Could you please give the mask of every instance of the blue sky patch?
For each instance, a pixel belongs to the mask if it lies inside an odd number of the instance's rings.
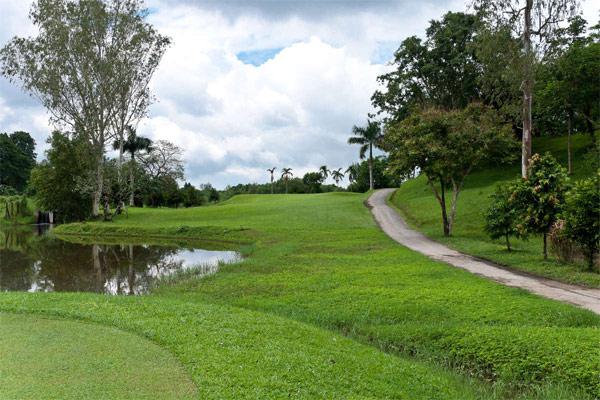
[[[395,51],[399,48],[400,43],[396,41],[388,41],[384,42],[377,42],[377,48],[374,52],[371,58],[371,63],[376,64],[385,64],[393,60]]]
[[[283,48],[272,48],[270,49],[266,49],[246,51],[238,52],[236,55],[237,58],[244,63],[256,66],[259,66],[263,64],[267,61],[275,57]]]

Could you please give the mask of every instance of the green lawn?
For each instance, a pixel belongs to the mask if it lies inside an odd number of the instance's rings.
[[[86,223],[59,227],[55,233],[176,236],[181,238],[202,235],[207,239],[242,241],[248,257],[242,264],[224,266],[219,273],[203,280],[188,276],[178,282],[160,287],[150,296],[134,298],[101,296],[89,294],[44,294],[0,293],[0,310],[54,315],[103,323],[145,336],[174,353],[197,385],[201,398],[392,398],[427,399],[502,398],[577,399],[600,396],[600,318],[593,313],[496,284],[424,257],[395,244],[379,230],[363,203],[366,195],[340,193],[316,195],[261,195],[239,196],[217,206],[175,210],[130,209],[130,216],[111,223]]]
[[[520,168],[517,164],[506,167],[497,167],[475,172],[468,177],[464,188],[459,197],[455,227],[452,237],[443,237],[440,207],[423,177],[408,181],[393,195],[392,202],[401,212],[410,224],[430,237],[461,251],[500,263],[511,268],[565,282],[600,288],[600,273],[588,271],[583,264],[567,264],[559,262],[551,254],[548,261],[543,259],[542,250],[542,238],[538,236],[531,237],[526,241],[511,238],[512,252],[508,252],[503,239],[492,241],[483,230],[485,222],[484,215],[489,203],[489,198],[498,183],[511,180],[519,176]],[[572,178],[576,180],[589,175],[591,172],[583,160],[590,145],[589,136],[574,136],[573,145],[574,174]],[[549,151],[564,165],[566,165],[565,138],[535,138],[534,143],[534,151],[542,153]]]
[[[154,399],[158,398],[187,399],[197,398],[197,389],[176,359],[168,352],[151,342],[134,335],[112,328],[78,322],[59,320],[28,316],[0,314],[0,397],[4,399],[99,399]]]

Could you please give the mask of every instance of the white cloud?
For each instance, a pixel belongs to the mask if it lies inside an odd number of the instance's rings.
[[[152,82],[153,90],[159,101],[151,107],[149,117],[140,124],[139,132],[152,138],[170,140],[185,149],[186,175],[195,184],[210,182],[218,187],[241,182],[268,181],[267,167],[293,167],[296,177],[325,163],[332,168],[345,167],[357,159],[357,149],[345,144],[353,124],[363,124],[370,109],[370,97],[376,86],[376,77],[386,69],[385,60],[403,39],[410,35],[423,35],[430,19],[439,18],[445,11],[465,9],[463,1],[386,1],[368,2],[344,1],[316,3],[294,2],[283,3],[226,1],[203,2],[167,0],[147,0],[152,9],[149,21],[173,40]],[[21,129],[30,130],[42,146],[50,130],[44,110],[32,99],[0,77],[0,131]],[[34,32],[27,20],[27,1],[0,0],[0,41],[4,42],[14,35],[27,35]],[[269,60],[258,66],[246,64],[236,57],[237,53],[281,49]]]

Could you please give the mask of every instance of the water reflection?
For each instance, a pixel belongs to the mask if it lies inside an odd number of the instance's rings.
[[[217,272],[220,263],[239,262],[240,256],[236,251],[208,250],[197,248],[182,248],[175,246],[136,245],[130,244],[87,244],[73,243],[58,239],[37,226],[35,229],[0,229],[0,291],[18,291],[41,292],[55,291],[68,292],[88,292],[135,295],[144,294],[160,279],[178,272],[194,269],[195,274],[206,275]]]

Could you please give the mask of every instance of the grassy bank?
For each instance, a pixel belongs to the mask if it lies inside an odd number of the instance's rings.
[[[588,396],[600,396],[600,318],[589,312],[531,295],[518,289],[507,288],[435,262],[397,245],[380,232],[363,203],[366,196],[346,193],[318,195],[262,195],[237,197],[219,206],[177,210],[132,210],[128,219],[122,218],[112,223],[78,224],[58,227],[58,233],[127,231],[130,235],[174,229],[181,224],[200,231],[205,227],[220,227],[225,230],[250,233],[255,243],[251,256],[242,264],[223,267],[220,273],[202,280],[192,278],[158,289],[152,296],[140,299],[107,299],[111,307],[132,301],[159,311],[160,319],[168,315],[189,314],[188,307],[223,307],[288,324],[312,330],[291,338],[279,347],[285,360],[273,373],[286,366],[317,362],[311,354],[295,361],[291,349],[306,345],[307,337],[318,334],[330,337],[325,331],[291,321],[296,321],[343,334],[351,338],[345,346],[358,346],[359,341],[373,351],[360,360],[348,360],[347,365],[369,362],[372,357],[385,357],[375,349],[400,357],[388,358],[399,363],[409,363],[403,357],[408,356],[425,361],[427,365],[440,364],[496,384],[503,397],[513,391],[524,393],[526,398],[536,397],[526,391],[538,387],[538,398],[577,398],[575,387],[585,391]],[[66,295],[56,295],[45,305],[55,312],[82,315],[75,297],[66,302]],[[397,386],[408,388],[409,398],[418,398],[422,387],[413,385],[403,386],[407,379],[403,374],[389,373],[389,386],[382,386],[375,398]],[[261,323],[243,343],[254,348],[255,340],[278,339],[278,330]],[[321,380],[328,383],[329,394],[340,390],[358,390],[334,371]],[[39,302],[47,298],[11,293],[19,302],[19,310],[40,310]],[[227,315],[231,323],[226,330],[230,334],[244,336],[242,323]],[[191,343],[174,343],[169,334],[156,339],[160,343],[169,342],[184,354]],[[188,367],[205,368],[204,361],[177,353]],[[134,307],[128,306],[125,327],[140,323]],[[443,389],[431,398],[465,398]],[[306,377],[289,372],[277,382],[287,388],[287,380]],[[250,382],[255,367],[251,363],[241,362]],[[106,320],[94,308],[86,312],[86,318]],[[366,387],[372,387],[378,372],[364,377]],[[245,378],[228,370],[224,374],[234,382]],[[204,329],[224,323],[216,317],[207,323]],[[423,387],[429,387],[428,379],[439,378],[439,373],[429,372]],[[197,383],[206,379],[205,370],[198,370]],[[259,382],[263,394],[275,389]],[[177,302],[177,311],[164,311]],[[181,327],[181,335],[189,335],[188,328]],[[479,396],[490,398],[494,395],[487,391]],[[457,387],[455,376],[448,388]],[[316,342],[314,347],[322,349],[323,343]],[[313,395],[298,389],[308,397]],[[122,324],[110,317],[112,323]],[[470,383],[471,390],[479,390]]]
[[[491,260],[514,269],[565,282],[600,288],[600,274],[588,271],[583,264],[559,262],[551,255],[549,260],[544,260],[542,252],[542,237],[533,235],[527,241],[511,238],[512,251],[508,252],[503,239],[492,241],[484,231],[485,220],[484,215],[490,202],[489,198],[499,183],[509,181],[519,176],[520,168],[517,164],[511,166],[492,168],[475,172],[467,178],[464,190],[460,194],[454,231],[452,237],[443,237],[440,208],[431,191],[422,177],[408,181],[393,195],[392,202],[411,225],[428,236],[461,251]],[[588,176],[592,173],[588,165],[583,161],[590,145],[590,139],[586,136],[575,136],[573,142],[574,174],[571,178],[576,180]],[[566,166],[566,145],[565,138],[541,138],[534,140],[534,151],[542,153],[551,152],[562,164]]]

